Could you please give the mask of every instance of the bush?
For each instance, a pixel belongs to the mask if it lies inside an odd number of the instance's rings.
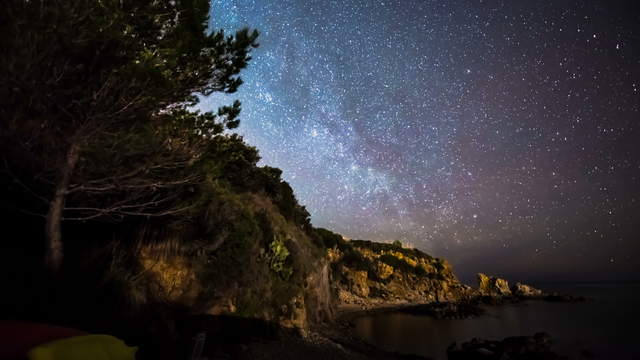
[[[366,240],[351,240],[350,243],[354,246],[360,248],[364,248],[369,249],[377,253],[390,252],[388,251],[400,252],[405,256],[417,259],[434,259],[430,255],[426,254],[421,251],[417,249],[411,249],[403,248],[401,243],[397,240],[392,243],[379,243]]]
[[[287,264],[287,260],[290,254],[289,250],[287,248],[282,240],[278,237],[274,236],[274,238],[270,245],[270,269],[283,278],[281,279],[288,280],[291,276],[294,270]]]
[[[344,265],[355,270],[360,271],[365,271],[370,272],[374,271],[374,267],[372,263],[367,259],[358,251],[352,248],[347,248],[341,260]]]
[[[345,242],[340,235],[334,233],[326,229],[322,228],[315,228],[314,231],[314,236],[320,238],[323,245],[327,248],[333,248],[340,245]]]
[[[404,260],[389,254],[384,254],[379,257],[378,260],[397,269],[399,269],[404,272],[416,274],[418,276],[423,276],[427,275],[425,269],[420,266],[414,266],[408,263]]]

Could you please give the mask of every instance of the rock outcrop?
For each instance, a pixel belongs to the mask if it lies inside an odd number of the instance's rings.
[[[445,260],[432,257],[416,249],[408,249],[396,244],[381,243],[359,240],[348,241],[334,236],[328,250],[332,264],[334,283],[339,303],[345,305],[359,305],[366,308],[382,305],[409,304],[421,304],[448,301],[458,301],[472,296],[474,290],[459,282],[452,271],[451,265]],[[332,235],[328,233],[325,237]]]
[[[510,289],[507,281],[503,279],[495,277],[490,277],[482,273],[477,273],[478,286],[478,290],[479,294],[483,296],[500,297],[508,297],[513,295]]]
[[[519,297],[524,298],[528,298],[541,297],[545,295],[542,291],[531,286],[518,282],[512,286],[511,291],[513,295]]]

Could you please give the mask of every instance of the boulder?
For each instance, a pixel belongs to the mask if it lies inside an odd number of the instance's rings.
[[[511,289],[511,291],[514,296],[521,297],[540,297],[544,295],[544,293],[540,290],[528,285],[517,282]]]
[[[507,281],[503,279],[495,277],[490,277],[481,273],[477,273],[478,285],[478,290],[481,295],[488,296],[497,297],[512,296],[512,293],[510,289]]]

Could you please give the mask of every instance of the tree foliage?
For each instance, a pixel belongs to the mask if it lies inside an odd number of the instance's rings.
[[[1,119],[0,140],[3,157],[3,176],[11,178],[37,201],[22,210],[47,218],[48,259],[52,268],[58,267],[62,258],[61,222],[65,220],[118,220],[128,216],[161,216],[181,213],[189,208],[184,197],[206,178],[206,162],[212,149],[222,142],[213,140],[227,129],[237,128],[240,102],[221,107],[216,113],[202,113],[193,109],[198,102],[198,96],[218,92],[233,93],[242,83],[239,73],[251,60],[249,53],[256,45],[257,32],[244,29],[231,36],[207,29],[210,2],[206,0],[140,1],[100,0],[11,0],[4,4],[0,22],[0,45],[6,53],[0,59],[0,113]]]

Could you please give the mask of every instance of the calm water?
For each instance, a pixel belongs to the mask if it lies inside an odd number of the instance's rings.
[[[582,303],[555,303],[536,301],[531,301],[520,304],[487,307],[487,314],[473,319],[453,320],[433,319],[429,317],[397,313],[382,314],[362,317],[355,320],[355,331],[357,335],[369,342],[383,348],[404,353],[412,353],[439,359],[446,359],[446,348],[454,341],[466,341],[474,337],[481,337],[487,339],[502,339],[509,336],[532,335],[536,332],[545,331],[553,336],[556,351],[573,359],[581,359],[580,353],[581,349],[588,349],[596,359],[640,359],[640,284],[596,284],[550,285],[539,285],[543,290],[560,292],[591,297],[593,301]]]

